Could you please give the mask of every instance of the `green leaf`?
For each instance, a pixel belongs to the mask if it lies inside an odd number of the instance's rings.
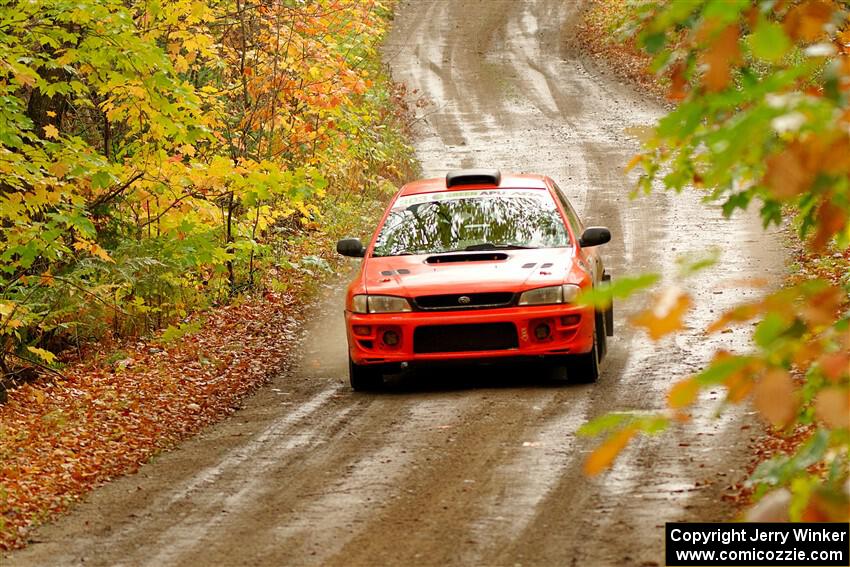
[[[750,0],[710,0],[703,9],[702,13],[702,17],[706,19],[716,20],[721,23],[728,23],[733,22],[738,19],[742,11],[750,5]],[[674,2],[674,4],[692,4],[692,2],[681,2]]]
[[[720,258],[721,252],[718,248],[714,248],[705,252],[686,255],[681,256],[676,259],[678,270],[680,277],[687,277],[693,275],[717,264]]]
[[[663,48],[666,42],[666,34],[662,32],[660,33],[655,33],[644,36],[641,40],[641,44],[646,51],[651,54],[656,54]]]
[[[755,470],[748,481],[750,485],[762,484],[773,485],[782,485],[787,483],[795,476],[821,460],[824,456],[829,446],[829,432],[820,428],[793,456],[779,456],[760,464]]]
[[[164,343],[168,343],[184,337],[184,336],[193,334],[197,332],[201,329],[201,321],[197,320],[190,322],[182,323],[178,326],[170,325],[165,329],[161,335],[161,341]]]
[[[578,431],[578,435],[586,437],[596,436],[617,429],[621,429],[626,426],[631,426],[646,434],[653,435],[666,430],[670,422],[669,418],[662,415],[651,413],[629,412],[612,412],[596,418],[581,426]]]
[[[93,175],[92,174],[91,181],[92,187],[96,189],[100,189],[108,187],[113,184],[113,178],[108,172],[104,171],[99,171]]]
[[[709,385],[721,383],[729,376],[739,371],[752,362],[753,357],[737,355],[739,356],[729,356],[721,358],[712,362],[709,367],[693,377],[701,385]]]
[[[634,417],[631,413],[609,413],[596,418],[582,425],[578,431],[578,435],[587,437],[596,436],[611,430],[619,428],[633,421]]]
[[[577,300],[577,304],[606,309],[615,299],[620,299],[625,298],[643,289],[650,287],[660,280],[660,274],[645,274],[634,277],[626,277],[612,280],[610,284],[603,284],[585,291],[581,293]]]
[[[768,349],[786,331],[788,324],[787,318],[778,313],[772,312],[767,314],[763,320],[758,324],[754,333],[753,337],[756,344],[764,349]]]
[[[749,36],[748,43],[754,56],[760,59],[773,63],[782,59],[787,53],[791,46],[790,41],[784,31],[780,24],[763,19],[759,21],[754,33]]]

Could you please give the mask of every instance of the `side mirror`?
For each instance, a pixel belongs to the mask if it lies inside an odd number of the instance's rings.
[[[359,239],[355,238],[345,238],[338,241],[337,244],[336,249],[339,254],[350,257],[364,257],[365,253],[365,248]]]
[[[596,246],[604,244],[611,240],[611,234],[609,229],[605,227],[588,227],[582,234],[579,240],[579,246],[583,248]]]

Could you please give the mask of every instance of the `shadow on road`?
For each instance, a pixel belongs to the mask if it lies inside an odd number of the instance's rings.
[[[502,363],[463,365],[445,365],[412,369],[401,373],[387,376],[385,389],[378,393],[386,395],[480,389],[517,389],[578,388],[586,385],[571,382],[560,375],[549,364],[524,362],[506,365]]]

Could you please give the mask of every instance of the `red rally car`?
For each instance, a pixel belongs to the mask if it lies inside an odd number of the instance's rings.
[[[596,247],[611,240],[610,231],[603,227],[585,227],[564,194],[548,176],[502,173],[497,170],[459,170],[440,178],[421,180],[407,184],[395,195],[370,243],[365,247],[358,239],[348,238],[336,243],[339,254],[364,258],[358,274],[348,288],[345,311],[349,353],[350,384],[354,390],[373,390],[383,386],[383,375],[422,363],[442,361],[487,361],[512,358],[549,359],[573,381],[594,382],[599,374],[599,363],[605,352],[606,337],[613,333],[612,310],[602,312],[573,303],[580,291],[595,286],[608,279]]]

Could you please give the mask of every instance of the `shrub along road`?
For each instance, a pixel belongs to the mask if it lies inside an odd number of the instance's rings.
[[[531,371],[479,369],[454,375],[429,373],[407,376],[383,394],[354,394],[347,388],[341,288],[317,305],[301,340],[301,355],[294,369],[251,398],[240,413],[131,475],[99,490],[67,517],[38,531],[31,547],[5,558],[5,565],[204,565],[447,565],[661,564],[665,520],[722,520],[728,512],[719,499],[728,486],[742,479],[750,421],[743,408],[731,411],[715,422],[710,398],[683,432],[637,441],[624,452],[611,470],[589,480],[582,475],[582,464],[594,442],[574,436],[584,421],[615,408],[661,408],[670,382],[701,367],[716,347],[745,348],[743,330],[709,337],[697,333],[711,317],[743,296],[730,280],[752,274],[782,277],[782,258],[776,238],[762,234],[757,218],[743,217],[729,221],[700,204],[698,196],[657,194],[630,202],[622,167],[638,149],[625,128],[650,124],[662,110],[582,60],[569,45],[581,9],[563,0],[516,2],[512,0],[418,0],[401,3],[385,53],[395,77],[430,99],[416,151],[426,173],[439,175],[454,167],[481,166],[551,174],[591,224],[609,225],[615,237],[604,253],[616,276],[650,270],[675,275],[675,255],[716,245],[724,250],[721,263],[687,281],[694,295],[712,299],[695,308],[688,328],[658,345],[625,327],[625,317],[641,308],[639,301],[616,306],[617,335],[598,385],[554,387],[535,379]]]

